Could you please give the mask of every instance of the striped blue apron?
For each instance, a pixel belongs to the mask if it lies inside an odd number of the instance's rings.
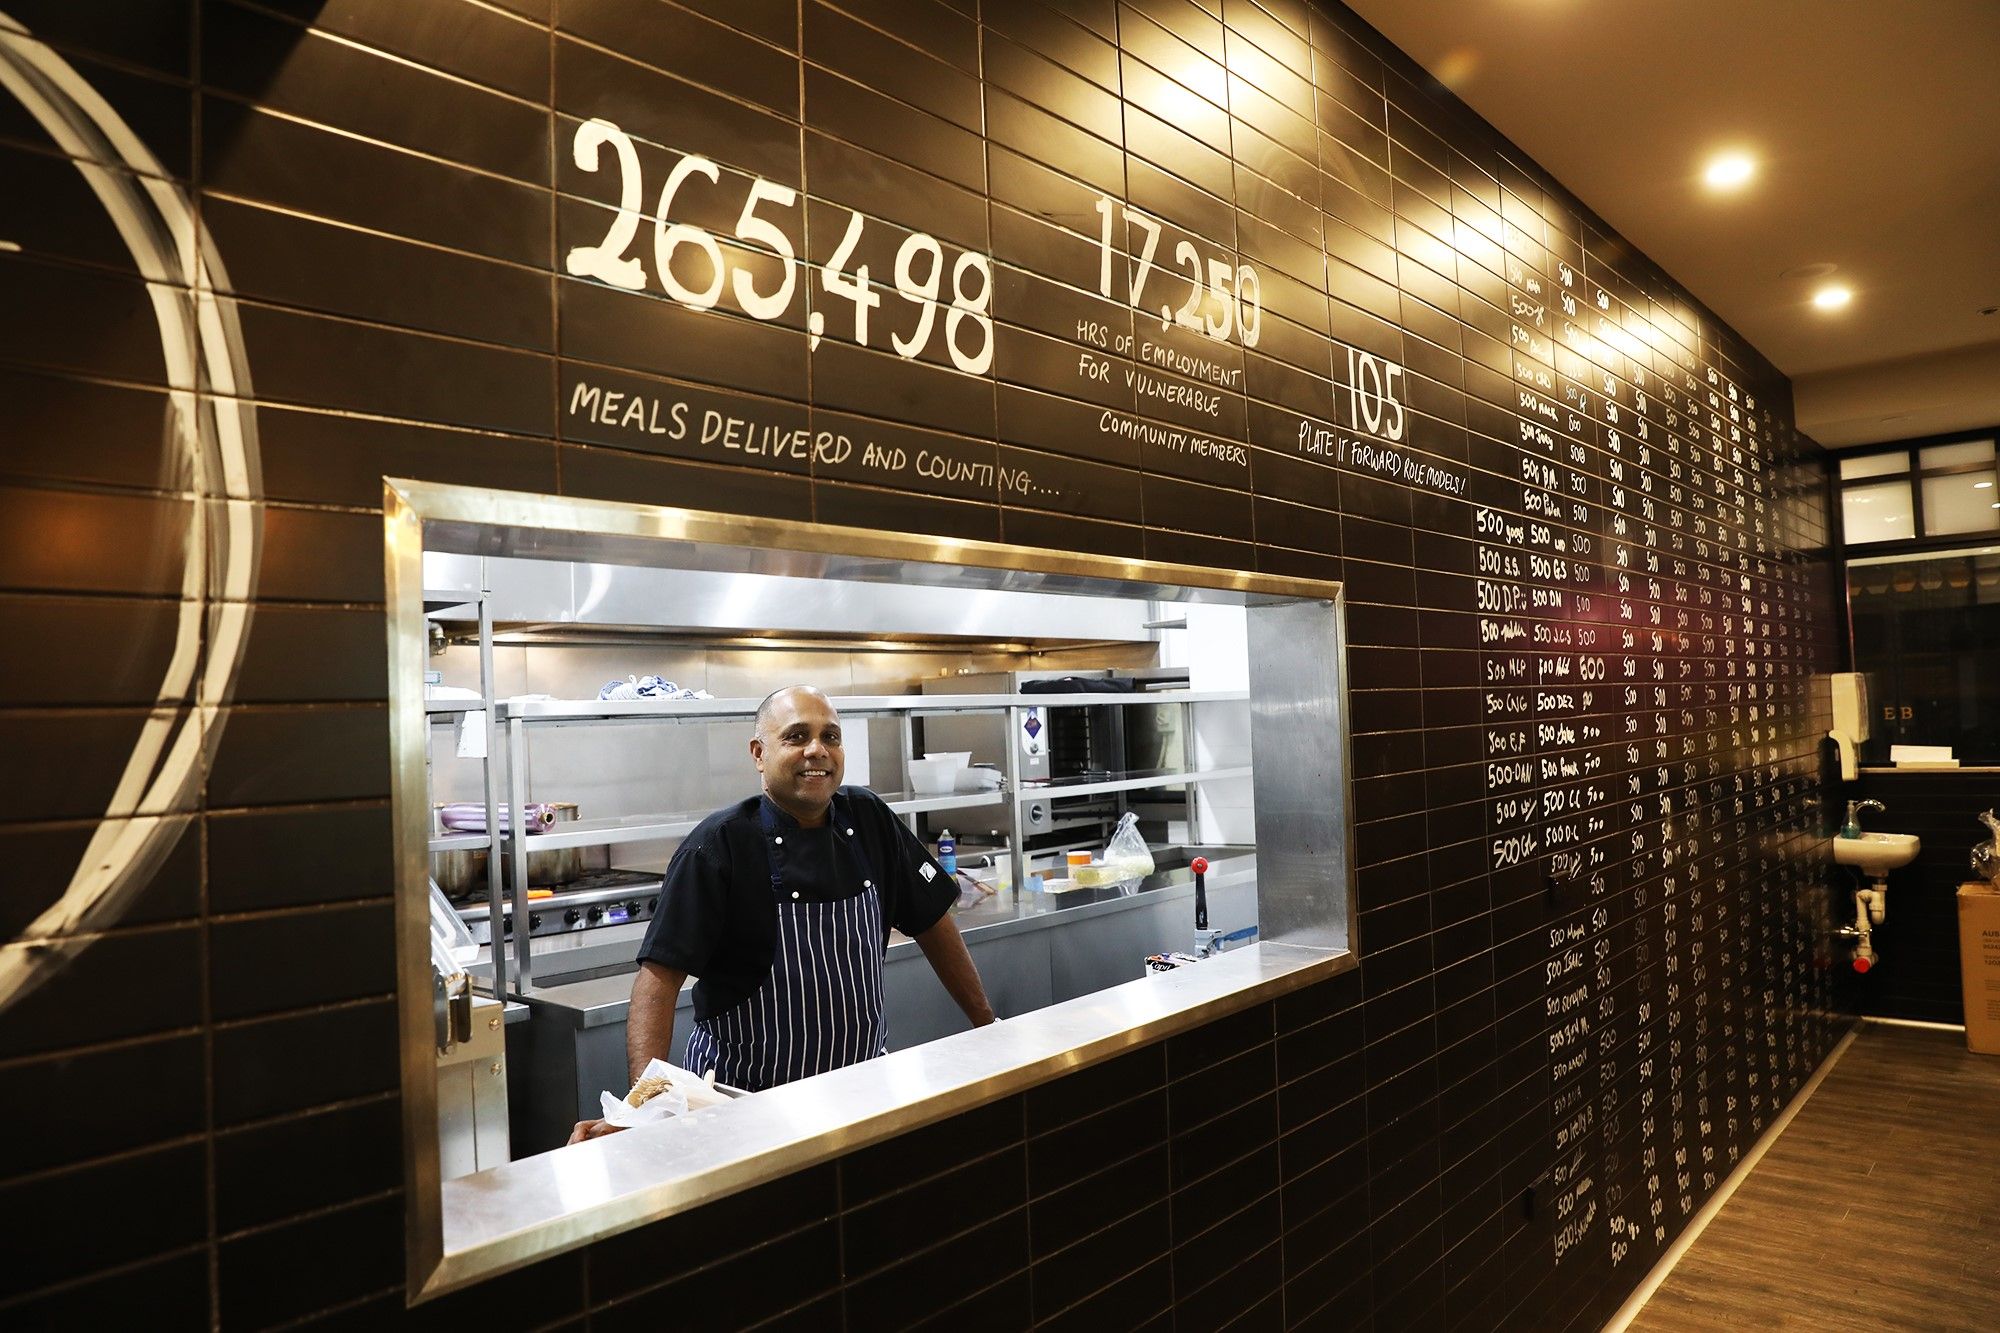
[[[770,861],[770,886],[776,905],[777,937],[772,970],[755,993],[726,1011],[696,1022],[687,1042],[686,1067],[702,1073],[713,1067],[718,1082],[756,1091],[855,1063],[887,1052],[883,1010],[883,908],[876,876],[861,840],[838,802],[829,813],[836,876],[844,845],[849,863],[860,873],[861,893],[833,902],[802,901],[783,886],[784,837],[767,797],[759,808]]]

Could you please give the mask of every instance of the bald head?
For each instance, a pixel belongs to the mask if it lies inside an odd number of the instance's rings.
[[[813,685],[799,684],[782,687],[765,696],[756,710],[754,725],[755,734],[760,737],[769,737],[775,719],[782,713],[790,713],[784,705],[795,703],[794,696],[807,696],[818,701],[837,721],[838,714],[823,691]]]

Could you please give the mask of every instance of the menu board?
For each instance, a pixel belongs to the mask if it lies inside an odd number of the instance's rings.
[[[1782,429],[1758,397],[1714,364],[1670,362],[1663,371],[1602,349],[1632,325],[1603,286],[1559,261],[1548,278],[1508,265],[1517,436],[1483,443],[1488,458],[1511,460],[1512,481],[1483,495],[1474,517],[1491,859],[1496,887],[1547,902],[1545,996],[1553,1165],[1545,1180],[1558,1266],[1584,1248],[1645,1269],[1733,1166],[1818,1058],[1801,961],[1812,953],[1813,925],[1795,908],[1818,875],[1802,834],[1786,849],[1779,830],[1799,834],[1816,779],[1803,568],[1781,557],[1775,493]]]

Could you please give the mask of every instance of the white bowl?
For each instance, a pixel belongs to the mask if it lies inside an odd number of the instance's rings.
[[[905,761],[912,792],[921,795],[949,794],[953,791],[955,774],[959,765],[949,758],[926,758]]]
[[[971,752],[928,752],[924,758],[928,760],[949,760],[954,768],[963,768],[968,767],[971,759]]]

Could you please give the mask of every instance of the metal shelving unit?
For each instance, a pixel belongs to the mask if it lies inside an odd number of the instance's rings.
[[[504,941],[506,934],[499,856],[509,858],[515,921],[529,920],[527,857],[533,853],[685,837],[709,812],[669,812],[567,823],[558,831],[521,835],[499,830],[497,787],[505,782],[505,808],[512,812],[527,808],[526,748],[529,731],[549,727],[706,722],[753,717],[761,700],[740,698],[697,700],[502,700],[494,699],[490,610],[483,597],[478,600],[482,679],[480,700],[432,700],[426,707],[435,722],[483,709],[494,731],[505,731],[505,761],[499,758],[491,736],[483,766],[488,833],[436,836],[429,841],[432,852],[479,848],[488,850],[489,940]],[[1021,785],[1015,748],[1008,746],[999,790],[936,794],[878,792],[898,816],[1000,804],[1006,809],[1014,884],[1026,883],[1026,855],[1022,846],[1020,809],[1031,801],[1183,786],[1248,777],[1250,767],[1148,774],[1099,781]],[[1193,705],[1246,701],[1246,691],[1167,690],[1139,693],[832,696],[831,703],[844,716],[892,715],[901,719],[904,754],[912,753],[910,719],[938,715],[1007,712],[1010,736],[1019,729],[1024,710],[1111,705]],[[525,995],[533,989],[531,934],[516,931],[511,990],[504,946],[493,948],[495,994]]]
[[[485,821],[484,833],[437,835],[429,839],[429,852],[486,849],[487,859],[490,939],[503,940],[505,915],[502,903],[498,849],[496,776],[491,763],[491,722],[494,703],[493,626],[490,582],[482,559],[479,591],[469,594],[460,590],[423,591],[424,617],[433,624],[440,619],[466,619],[448,613],[470,607],[476,623],[480,665],[481,696],[478,701],[454,700],[426,700],[426,713],[434,719],[456,717],[482,710],[488,731],[487,759],[482,763],[482,787]],[[507,995],[505,950],[497,946],[491,951],[493,960],[492,994],[498,999]],[[426,754],[427,787],[429,761]]]
[[[830,702],[842,715],[905,714],[913,716],[993,711],[1013,707],[1050,707],[1227,702],[1247,701],[1247,692],[1174,690],[1137,693],[906,695],[830,696]],[[632,719],[723,718],[754,716],[760,699],[657,700],[643,699],[616,701],[523,700],[499,702],[498,715],[505,721],[592,722]]]

